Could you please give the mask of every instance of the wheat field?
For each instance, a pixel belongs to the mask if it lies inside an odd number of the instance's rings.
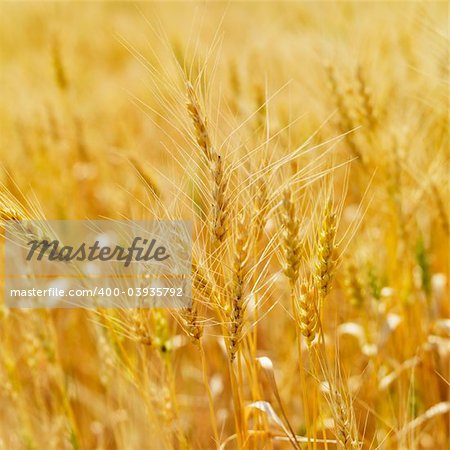
[[[0,7],[0,231],[5,222],[27,219],[84,220],[88,219],[189,220],[193,225],[192,274],[193,298],[190,308],[19,309],[5,306],[4,276],[0,283],[0,450],[311,449],[447,449],[450,443],[449,160],[449,16],[446,2],[1,2]]]

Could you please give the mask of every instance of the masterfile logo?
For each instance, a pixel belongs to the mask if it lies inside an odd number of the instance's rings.
[[[171,256],[167,253],[167,249],[163,246],[158,246],[156,238],[149,240],[141,237],[137,237],[133,239],[131,246],[127,248],[117,245],[115,247],[107,246],[101,246],[97,239],[90,247],[84,242],[77,248],[63,245],[57,240],[50,241],[46,239],[29,241],[27,245],[31,247],[26,258],[30,262],[34,257],[40,262],[45,256],[50,261],[70,262],[71,261],[118,261],[123,262],[124,266],[128,267],[132,261],[149,261],[153,259],[157,261],[163,261]],[[138,245],[141,241],[142,245]]]
[[[157,307],[188,307],[191,300],[191,223],[186,221],[103,221],[10,221],[6,223],[5,268],[6,305],[12,307]]]

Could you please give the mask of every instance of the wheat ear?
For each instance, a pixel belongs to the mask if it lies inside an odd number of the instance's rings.
[[[321,299],[324,299],[329,293],[335,265],[334,252],[336,247],[335,243],[336,229],[336,215],[333,209],[332,202],[328,201],[323,214],[323,218],[319,234],[317,250],[317,260],[315,266],[315,281]]]
[[[201,109],[195,90],[191,83],[187,81],[187,94],[188,98],[187,105],[187,109],[192,121],[194,128],[196,140],[202,151],[211,175],[212,187],[212,224],[213,248],[224,241],[227,233],[228,213],[228,203],[226,193],[228,183],[226,177],[222,158],[212,146],[210,135],[208,131],[207,120]]]
[[[341,394],[336,389],[332,396],[332,403],[334,410],[335,429],[337,441],[338,441],[339,447],[345,450],[355,450],[359,449],[358,441],[355,437],[355,432],[353,424],[353,418],[351,413],[351,409],[344,401]]]
[[[237,221],[237,225],[235,247],[233,261],[233,274],[231,298],[231,312],[229,336],[229,354],[231,362],[235,359],[241,338],[245,312],[245,304],[243,298],[243,291],[245,280],[245,275],[246,263],[248,258],[249,242],[245,218],[241,214]]]
[[[302,334],[305,338],[308,346],[310,347],[316,337],[319,319],[318,318],[318,308],[319,306],[317,298],[317,293],[315,287],[309,282],[303,282],[300,288],[300,293],[298,305],[300,314],[300,329]]]
[[[299,236],[300,222],[297,217],[295,205],[292,199],[292,191],[290,187],[288,187],[283,194],[281,219],[283,229],[282,236],[285,260],[284,269],[284,273],[290,281],[291,289],[292,291],[298,279],[300,265],[301,243]]]

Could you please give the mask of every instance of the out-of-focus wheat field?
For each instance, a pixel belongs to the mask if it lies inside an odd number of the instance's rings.
[[[0,450],[93,449],[97,450],[222,449],[447,449],[449,444],[449,366],[450,362],[449,275],[449,77],[448,5],[444,3],[261,2],[255,3],[2,2],[0,8],[0,220],[43,219],[193,220],[193,301],[190,309],[50,309],[42,310],[10,309],[0,304]]]

